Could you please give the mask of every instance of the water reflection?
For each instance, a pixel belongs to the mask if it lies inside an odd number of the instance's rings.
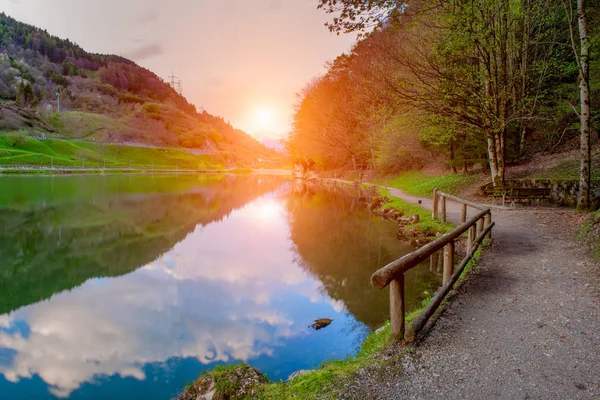
[[[0,290],[0,313],[5,313],[24,305],[44,299],[57,292],[77,286],[92,277],[123,275],[152,261],[182,240],[199,224],[204,225],[219,221],[249,201],[278,187],[282,182],[281,178],[263,179],[255,177],[240,179],[228,176],[189,177],[174,179],[170,177],[136,177],[134,184],[129,184],[127,177],[118,176],[108,177],[85,176],[46,178],[34,177],[0,178]]]
[[[218,363],[244,360],[262,369],[275,379],[284,378],[296,369],[313,368],[326,358],[340,358],[354,351],[366,331],[365,324],[373,328],[387,319],[387,293],[370,288],[368,277],[374,269],[407,250],[394,239],[394,224],[372,217],[358,205],[359,198],[351,194],[311,187],[293,187],[280,179],[224,177],[209,183],[192,183],[171,192],[151,190],[145,193],[138,188],[125,193],[80,198],[28,206],[7,206],[0,213],[3,259],[1,281],[3,311],[17,310],[0,316],[0,378],[0,392],[11,398],[169,398],[203,370]],[[414,303],[434,278],[430,275],[410,288]],[[335,322],[318,333],[307,326],[318,317],[332,318]]]
[[[298,256],[298,263],[323,283],[324,288],[330,297],[343,302],[351,314],[372,329],[377,328],[381,323],[389,318],[389,290],[377,290],[370,285],[370,276],[379,268],[413,250],[407,243],[399,242],[396,238],[397,226],[393,223],[375,218],[367,212],[364,206],[365,199],[360,192],[349,190],[345,187],[334,187],[324,190],[317,185],[297,182],[289,202],[292,238]],[[407,310],[409,311],[419,306],[421,301],[438,285],[439,281],[434,274],[428,271],[428,265],[424,264],[405,273]]]

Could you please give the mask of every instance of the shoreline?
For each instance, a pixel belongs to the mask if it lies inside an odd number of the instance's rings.
[[[392,343],[391,322],[387,321],[378,329],[373,331],[362,341],[356,354],[347,358],[326,361],[310,370],[300,370],[293,373],[284,381],[264,381],[253,379],[256,383],[243,389],[254,395],[248,398],[305,398],[310,399],[317,398],[319,393],[330,390],[338,383],[349,384],[355,375],[365,371],[376,370],[384,365],[394,365],[398,360],[411,352],[410,348],[400,344]],[[215,386],[232,387],[238,387],[240,381],[245,380],[239,370],[247,370],[256,371],[263,377],[262,372],[244,363],[234,363],[212,369],[203,373],[176,398],[180,400],[189,400],[203,394],[199,392],[209,386],[213,388],[210,393],[214,394]],[[313,180],[324,185],[336,184],[353,187],[359,189],[368,187],[376,190],[379,196],[389,196],[390,202],[384,204],[388,207],[404,213],[410,213],[420,208],[419,214],[424,217],[425,224],[430,221],[426,216],[431,212],[422,204],[409,204],[401,197],[389,192],[388,188],[371,183],[331,179],[327,178],[317,178]],[[405,319],[407,324],[417,317],[433,298],[430,296],[421,302],[420,306],[406,313]],[[473,266],[477,264],[481,248],[475,257],[471,260],[463,272],[456,287],[461,287]],[[393,357],[386,354],[380,355],[387,349],[394,349],[395,353]],[[382,213],[376,213],[380,218],[390,220]],[[229,393],[233,398],[237,398],[234,393]],[[382,189],[387,193],[380,193]]]
[[[23,167],[0,167],[0,176],[5,175],[86,175],[124,174],[131,175],[159,175],[198,174],[236,174],[240,175],[244,174],[265,175],[292,175],[292,171],[283,169],[252,169],[248,168],[212,169],[192,169],[170,168],[87,168],[33,167],[25,166]]]

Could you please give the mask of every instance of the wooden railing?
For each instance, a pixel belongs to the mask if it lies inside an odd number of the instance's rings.
[[[492,220],[490,209],[442,192],[435,188],[433,202],[433,217],[446,223],[447,218],[446,199],[452,200],[461,204],[461,224],[454,229],[417,250],[402,257],[375,272],[371,278],[371,282],[374,287],[382,289],[390,285],[390,314],[392,333],[395,338],[400,339],[412,340],[423,327],[439,306],[458,280],[461,274],[485,238],[491,238],[491,231],[495,224]],[[405,302],[404,273],[420,264],[441,249],[444,249],[443,264],[443,283],[427,306],[412,322],[405,333]],[[455,248],[455,241],[468,230],[466,255],[455,268],[454,262]],[[467,207],[472,207],[478,212],[467,221]],[[441,202],[441,211],[439,206]]]

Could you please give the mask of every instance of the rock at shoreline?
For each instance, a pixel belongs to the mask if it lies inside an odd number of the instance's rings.
[[[383,204],[385,204],[391,201],[390,199],[385,196],[375,196],[377,197],[373,197],[367,207],[369,211],[371,211],[375,212],[379,210]]]
[[[268,382],[266,376],[257,369],[248,365],[242,363],[236,365],[217,367],[213,370],[201,376],[192,386],[187,388],[184,393],[179,396],[176,400],[231,400],[254,397],[260,384]]]
[[[289,376],[286,381],[286,382],[290,381],[295,378],[301,376],[314,372],[314,370],[298,370],[289,375]]]
[[[404,216],[397,219],[397,222],[399,227],[403,227],[407,225],[415,224],[420,222],[420,219],[419,215],[414,214],[416,215],[408,216]]]

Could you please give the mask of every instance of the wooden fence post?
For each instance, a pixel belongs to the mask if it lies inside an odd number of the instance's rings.
[[[467,250],[467,255],[471,254],[471,252],[473,249],[473,243],[475,239],[476,234],[476,230],[475,226],[471,226],[468,231]]]
[[[482,233],[484,229],[484,218],[480,218],[478,222],[478,235]]]
[[[433,192],[433,210],[432,215],[433,219],[437,219],[438,217],[438,203],[439,199],[438,192],[438,188],[435,188]]]
[[[491,213],[490,213],[486,215],[486,226],[487,226],[491,225],[492,221],[492,217]],[[492,232],[491,229],[486,237],[487,239],[491,239]]]
[[[445,196],[441,196],[441,222],[444,223],[445,223],[447,219],[446,206],[446,198]]]
[[[400,340],[404,339],[405,327],[405,306],[404,283],[404,274],[400,274],[398,277],[391,281],[390,286],[390,311],[392,334],[394,338]]]
[[[467,222],[466,221],[467,215],[467,205],[463,203],[461,206],[461,223]]]
[[[451,277],[454,271],[454,241],[449,242],[444,248],[444,257],[443,278],[443,284],[447,283]]]

